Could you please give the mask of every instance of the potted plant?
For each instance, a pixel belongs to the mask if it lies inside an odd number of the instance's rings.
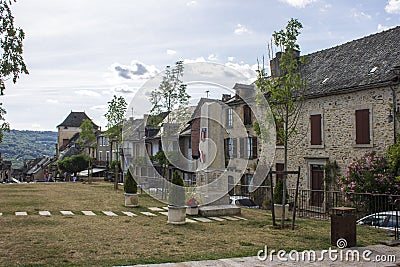
[[[282,211],[283,191],[284,186],[283,182],[283,179],[278,179],[275,186],[274,191],[274,205],[275,217],[278,218],[282,218]],[[288,213],[289,206],[288,201],[288,194],[286,189],[285,200],[285,218],[283,219],[286,219],[286,216]]]
[[[182,178],[179,173],[175,171],[172,178],[172,183],[169,192],[168,199],[169,203],[168,208],[168,223],[173,224],[185,224],[186,213],[185,198],[185,193],[184,182]]]
[[[125,201],[125,206],[128,207],[137,207],[138,205],[137,185],[137,183],[131,174],[130,170],[128,168],[128,171],[124,181]]]
[[[198,201],[193,197],[191,197],[186,203],[187,208],[186,209],[186,215],[198,215],[199,209],[199,201]]]

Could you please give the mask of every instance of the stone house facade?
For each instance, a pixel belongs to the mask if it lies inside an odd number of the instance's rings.
[[[71,112],[65,119],[62,123],[57,126],[58,132],[57,151],[57,155],[60,155],[60,152],[65,149],[73,138],[76,137],[76,134],[79,134],[81,130],[80,127],[82,123],[85,119],[90,119],[85,112],[75,112],[71,111]],[[92,122],[95,131],[99,130],[99,126],[98,126]]]
[[[306,84],[306,94],[297,128],[297,133],[289,143],[289,170],[296,170],[299,165],[301,169],[301,189],[322,190],[327,186],[323,167],[329,162],[337,161],[341,175],[345,175],[348,164],[368,151],[374,150],[383,157],[388,146],[394,143],[395,130],[393,122],[389,122],[388,118],[398,111],[399,105],[399,96],[400,36],[400,26],[386,31],[375,34],[331,48],[307,55],[305,65],[301,66],[301,72]],[[283,147],[277,146],[275,162],[283,164]],[[296,180],[288,178],[288,187],[294,187]],[[394,105],[392,109],[389,104]]]

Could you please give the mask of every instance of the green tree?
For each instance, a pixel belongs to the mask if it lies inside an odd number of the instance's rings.
[[[108,110],[105,116],[107,120],[107,129],[106,133],[110,138],[115,139],[114,138],[120,142],[121,142],[122,138],[122,128],[125,114],[127,107],[127,103],[123,97],[122,96],[118,97],[114,95],[112,100],[108,103]]]
[[[77,173],[86,169],[88,165],[89,159],[89,157],[83,154],[79,154],[81,155],[76,155],[71,157],[67,157],[59,161],[58,162],[58,168],[63,171],[65,171],[69,173]]]
[[[81,130],[78,142],[82,147],[93,147],[96,141],[95,129],[94,128],[92,121],[89,119],[84,119],[80,127]]]
[[[306,61],[304,57],[298,58],[296,55],[300,48],[296,41],[302,28],[302,24],[296,19],[292,18],[288,23],[285,29],[273,33],[274,44],[281,49],[281,56],[279,60],[279,76],[273,77],[268,77],[264,67],[258,70],[258,77],[256,84],[259,90],[264,94],[269,94],[269,103],[276,125],[281,126],[277,128],[277,137],[282,143],[284,147],[284,171],[287,171],[288,161],[288,155],[289,141],[296,133],[297,124],[302,107],[305,90],[305,85],[300,70],[300,65]],[[286,175],[283,176],[283,196],[286,196]],[[284,228],[284,205],[283,207],[283,214],[281,223],[281,227]],[[283,204],[285,204],[285,198],[283,197]]]
[[[14,23],[14,18],[12,15],[10,6],[16,0],[0,0],[0,52],[1,56],[0,61],[0,95],[4,95],[5,85],[6,81],[12,78],[13,83],[16,83],[20,74],[29,74],[23,58],[23,41],[25,37],[24,31],[20,28],[15,28]],[[0,144],[3,137],[3,132],[10,130],[9,124],[5,121],[6,110],[2,107],[0,102]]]
[[[166,67],[164,76],[158,88],[155,89],[151,94],[150,99],[149,99],[152,105],[151,114],[156,116],[162,112],[170,112],[175,109],[181,109],[187,107],[189,102],[190,96],[186,91],[187,85],[183,83],[182,79],[184,70],[183,61],[177,61],[174,67],[168,66]]]

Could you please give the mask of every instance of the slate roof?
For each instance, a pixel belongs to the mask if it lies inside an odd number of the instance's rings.
[[[191,121],[197,118],[200,118],[201,116],[201,107],[202,107],[204,103],[221,103],[223,102],[217,99],[205,98],[201,98],[198,103],[193,112],[191,117]]]
[[[45,167],[49,164],[51,163],[51,158],[45,156],[35,165],[27,172],[27,175],[29,175],[37,173],[40,169]]]
[[[334,47],[306,55],[306,64],[301,67],[303,77],[307,83],[307,93],[308,97],[316,97],[327,94],[335,94],[355,90],[360,90],[369,86],[379,86],[388,85],[389,81],[394,77],[391,71],[395,66],[400,66],[400,26],[388,30],[374,34]]]
[[[63,122],[59,125],[56,127],[80,127],[83,121],[83,120],[87,119],[91,120],[87,115],[85,112],[75,112],[71,111],[71,112]],[[93,120],[92,122],[95,130],[97,130],[99,127],[95,124],[93,122]]]

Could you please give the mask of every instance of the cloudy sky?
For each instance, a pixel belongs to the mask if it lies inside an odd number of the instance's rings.
[[[0,100],[8,111],[6,118],[13,129],[56,130],[56,126],[72,111],[84,111],[99,125],[105,129],[106,122],[104,116],[108,102],[114,94],[124,96],[129,104],[135,92],[148,79],[178,60],[189,62],[208,61],[226,65],[241,71],[248,78],[254,78],[257,60],[264,55],[268,58],[267,45],[274,30],[282,29],[291,17],[300,19],[304,27],[299,42],[303,54],[311,53],[387,29],[400,24],[400,0],[254,0],[250,1],[238,0],[213,1],[205,0],[179,0],[163,1],[115,0],[111,1],[97,0],[18,0],[12,7],[16,25],[24,29],[26,36],[24,44],[24,56],[30,75],[25,75],[15,84],[9,83]],[[211,97],[221,97],[211,92]]]

